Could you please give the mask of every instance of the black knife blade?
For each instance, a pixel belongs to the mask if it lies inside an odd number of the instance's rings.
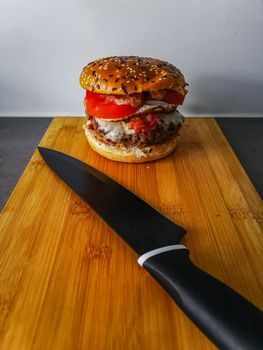
[[[217,346],[223,349],[263,349],[263,313],[251,303],[232,289],[194,265],[189,258],[189,252],[183,245],[178,244],[187,231],[171,221],[134,194],[116,182],[92,167],[70,156],[60,152],[42,147],[38,147],[40,153],[46,162],[60,178],[90,206],[139,254],[143,266],[165,289],[187,315]]]
[[[168,219],[138,197],[105,175],[88,165],[63,153],[52,150],[39,147],[39,151],[46,162],[63,180],[67,184],[87,203],[103,218],[106,223],[110,226],[140,255],[146,252],[162,246],[177,244],[186,232],[185,230]]]

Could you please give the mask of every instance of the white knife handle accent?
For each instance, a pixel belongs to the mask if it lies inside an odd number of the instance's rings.
[[[189,249],[185,246],[180,244],[176,245],[171,245],[158,248],[145,253],[139,257],[137,261],[140,266],[144,266],[143,265],[147,259],[156,255],[169,251],[181,249]]]

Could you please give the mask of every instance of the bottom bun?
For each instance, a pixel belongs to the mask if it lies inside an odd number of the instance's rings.
[[[109,159],[116,161],[132,163],[139,163],[152,161],[160,159],[165,157],[172,153],[176,147],[179,135],[174,136],[164,143],[150,146],[147,146],[143,148],[133,147],[126,148],[124,147],[120,147],[105,143],[100,140],[97,140],[93,132],[84,125],[85,134],[89,143],[90,147],[95,151],[101,155]]]

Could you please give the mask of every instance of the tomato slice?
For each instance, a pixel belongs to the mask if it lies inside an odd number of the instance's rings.
[[[165,102],[177,105],[182,105],[184,101],[185,96],[183,95],[182,95],[176,91],[171,90],[167,90],[165,95],[163,99]]]
[[[134,129],[136,133],[146,133],[155,129],[157,126],[160,120],[160,118],[152,113],[149,113],[149,114],[143,117],[136,117],[132,118],[128,124],[128,126],[130,129]]]
[[[136,106],[134,106],[134,98],[131,96],[129,100],[129,95],[107,95],[86,91],[86,100],[87,110],[89,114],[94,117],[106,119],[121,119],[133,114],[143,105],[144,101],[143,97],[138,95],[136,98]]]

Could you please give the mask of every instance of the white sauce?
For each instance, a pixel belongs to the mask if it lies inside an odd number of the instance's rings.
[[[135,134],[134,133],[136,132],[132,129],[128,128],[126,123],[122,121],[105,121],[98,118],[95,118],[96,121],[100,130],[104,132],[106,137],[107,138],[113,141],[118,141],[122,139],[123,135]]]
[[[163,124],[165,129],[168,129],[170,123],[172,123],[176,126],[183,123],[183,119],[184,119],[183,115],[177,111],[175,111],[167,114],[163,114]]]
[[[147,100],[145,104],[137,111],[136,112],[134,115],[142,113],[148,110],[152,109],[152,107],[158,107],[156,106],[167,107],[172,105],[163,101],[155,100]]]

